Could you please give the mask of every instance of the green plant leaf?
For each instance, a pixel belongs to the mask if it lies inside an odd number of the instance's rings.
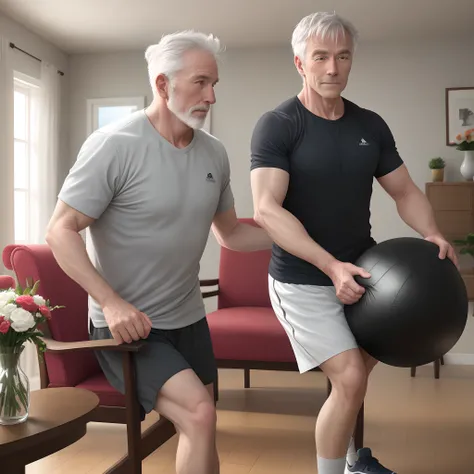
[[[41,280],[37,280],[34,284],[30,292],[31,295],[36,295],[37,292],[39,287],[40,281]]]

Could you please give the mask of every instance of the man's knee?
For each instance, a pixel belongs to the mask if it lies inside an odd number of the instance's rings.
[[[189,412],[188,417],[188,422],[189,428],[198,433],[202,433],[204,432],[210,434],[214,433],[216,426],[217,418],[215,406],[212,400],[201,401],[197,404],[192,411]]]
[[[183,432],[191,436],[204,433],[212,435],[215,431],[217,415],[213,399],[192,370],[188,369],[179,372],[172,377],[164,384],[159,393],[155,406],[156,411],[174,423],[178,431]]]
[[[331,381],[332,389],[338,397],[341,397],[348,402],[357,404],[362,402],[365,396],[368,378],[368,371],[364,361],[356,351],[347,351],[349,352],[337,356],[324,367],[323,370]]]
[[[355,402],[361,402],[365,396],[367,385],[368,374],[365,365],[359,364],[355,365],[350,365],[338,376],[334,382],[335,389],[346,399]]]

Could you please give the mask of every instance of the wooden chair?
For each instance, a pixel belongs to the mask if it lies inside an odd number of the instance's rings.
[[[440,366],[443,365],[444,365],[444,357],[441,357],[441,358],[434,361],[434,375],[435,379],[439,379],[440,377]],[[415,377],[416,375],[416,373],[417,367],[411,367],[411,377]]]
[[[50,299],[52,305],[65,305],[64,309],[55,310],[47,328],[43,328],[46,335],[47,350],[44,356],[44,362],[40,360],[40,370],[41,388],[52,387],[79,387],[90,390],[99,396],[100,404],[96,410],[92,421],[123,424],[127,425],[128,453],[104,474],[141,474],[143,460],[175,434],[174,424],[162,417],[142,434],[140,405],[136,393],[136,376],[132,355],[146,345],[145,341],[117,345],[113,340],[91,341],[88,336],[88,305],[86,292],[62,271],[48,246],[44,245],[9,245],[3,251],[3,264],[15,272],[18,282],[24,287],[26,280],[40,280],[38,294]],[[94,350],[112,350],[122,353],[126,389],[124,395],[115,390],[108,382],[93,353]]]

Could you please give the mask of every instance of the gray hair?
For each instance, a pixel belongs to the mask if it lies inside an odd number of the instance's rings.
[[[293,32],[291,43],[294,55],[299,57],[303,63],[305,57],[307,42],[310,37],[317,37],[323,40],[328,38],[334,40],[339,33],[344,36],[349,35],[355,48],[358,38],[358,33],[354,26],[348,21],[339,16],[334,12],[316,12],[305,17],[298,23]]]
[[[182,56],[188,51],[194,49],[199,49],[210,52],[217,60],[219,55],[222,50],[220,40],[211,34],[207,35],[203,33],[191,30],[187,30],[165,35],[162,37],[159,43],[149,46],[145,52],[145,56],[148,66],[148,72],[150,84],[154,94],[156,90],[155,82],[158,75],[163,74],[172,80],[175,74],[181,70],[182,66]]]

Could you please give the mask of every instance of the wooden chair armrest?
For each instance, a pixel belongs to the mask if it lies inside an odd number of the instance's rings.
[[[219,279],[207,279],[205,280],[200,280],[200,286],[213,286],[218,285],[219,281]]]
[[[219,284],[219,279],[208,279],[206,280],[200,280],[200,286],[203,287],[215,286]],[[201,293],[203,299],[216,296],[219,295],[219,289],[218,289],[210,291],[204,292]]]
[[[45,342],[47,351],[59,353],[71,352],[87,350],[110,350],[122,352],[138,352],[147,342],[143,340],[135,341],[131,343],[125,343],[119,344],[113,339],[93,340],[89,340],[69,342],[64,342],[58,341],[48,338],[40,338]]]

